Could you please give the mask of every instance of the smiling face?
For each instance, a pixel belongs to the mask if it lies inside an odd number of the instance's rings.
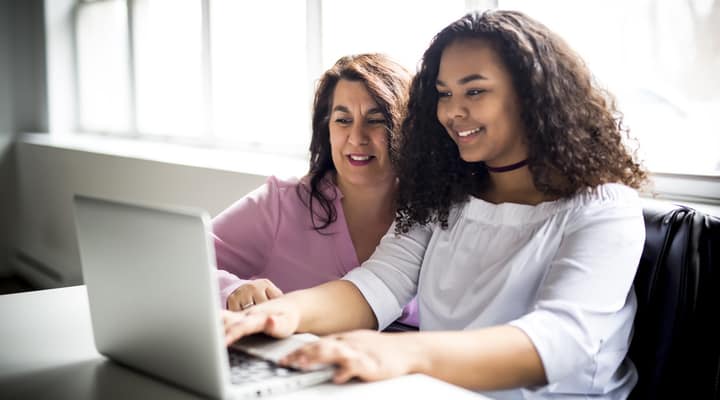
[[[492,45],[484,39],[466,39],[452,42],[443,51],[436,83],[438,94],[437,117],[459,149],[461,158],[468,162],[484,161],[488,166],[497,167],[509,165],[526,159],[528,155],[520,113],[520,105],[512,83],[511,77]]]
[[[334,91],[331,106],[329,121],[330,140],[332,157],[337,173],[337,180],[340,188],[347,185],[355,185],[362,186],[386,184],[394,182],[395,176],[388,153],[388,139],[387,122],[383,113],[362,82],[340,79],[337,84]]]

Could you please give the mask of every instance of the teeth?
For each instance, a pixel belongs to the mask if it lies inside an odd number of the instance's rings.
[[[479,127],[474,129],[465,131],[461,131],[457,133],[460,137],[466,137],[472,134],[477,133],[481,131],[481,128]]]
[[[366,161],[370,159],[370,156],[365,155],[365,156],[350,155],[350,158],[355,161]]]

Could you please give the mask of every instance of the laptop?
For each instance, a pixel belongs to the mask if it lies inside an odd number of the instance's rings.
[[[100,353],[117,362],[212,398],[252,398],[295,389],[328,381],[333,376],[333,368],[328,366],[312,371],[300,371],[281,367],[273,362],[317,337],[305,333],[280,340],[257,335],[242,339],[229,349],[224,344],[224,331],[221,321],[219,292],[215,270],[215,256],[210,231],[210,219],[205,211],[142,205],[77,195],[73,199],[83,277],[87,288],[95,345]]]

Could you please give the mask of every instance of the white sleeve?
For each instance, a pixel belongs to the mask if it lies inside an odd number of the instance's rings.
[[[426,249],[432,235],[432,230],[428,225],[422,226],[416,225],[406,234],[396,235],[394,231],[395,225],[393,224],[383,238],[371,257],[359,267],[352,270],[342,278],[353,283],[361,292],[371,307],[378,321],[378,329],[383,329],[402,315],[402,308],[416,295],[418,278]]]
[[[562,380],[573,386],[592,384],[585,379],[600,379],[600,375],[614,370],[623,359],[628,347],[635,310],[635,302],[631,288],[643,247],[645,232],[640,201],[610,201],[594,203],[573,212],[558,250],[540,287],[534,307],[528,314],[510,323],[524,331],[531,339],[543,362],[548,382],[552,384]],[[580,371],[593,371],[587,375]]]

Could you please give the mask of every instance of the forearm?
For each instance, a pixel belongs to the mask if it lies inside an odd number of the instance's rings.
[[[326,283],[313,288],[291,292],[279,299],[298,310],[300,317],[298,332],[309,332],[321,335],[356,329],[377,329],[377,323],[374,313],[362,294],[352,282],[341,280]]]
[[[497,390],[546,384],[545,371],[541,360],[534,346],[526,334],[518,328],[505,325],[478,330],[455,332],[428,332],[401,334],[408,336],[403,339],[407,346],[414,347],[414,357],[411,363],[411,372],[423,373],[467,388],[479,390]]]
[[[221,305],[224,309],[228,307],[227,301],[229,296],[239,287],[248,281],[247,280],[238,278],[237,276],[225,270],[219,269],[216,272],[216,276],[218,280],[220,296],[221,300]]]

